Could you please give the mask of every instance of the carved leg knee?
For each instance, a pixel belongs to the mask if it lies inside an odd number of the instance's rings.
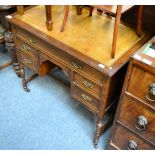
[[[94,138],[94,147],[97,148],[98,146],[99,138],[101,134],[102,124],[102,122],[101,121],[97,121],[96,126],[96,132]]]
[[[13,68],[15,72],[19,78],[23,78],[22,77],[21,73],[22,75],[21,71],[21,68],[19,64],[20,63],[13,63]]]

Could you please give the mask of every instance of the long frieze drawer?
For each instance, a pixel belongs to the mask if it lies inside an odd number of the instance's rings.
[[[16,31],[17,35],[15,36],[19,36],[18,35],[22,37],[26,40],[28,41],[26,42],[29,42],[31,44],[40,45],[41,41],[38,39],[36,38],[38,37],[36,37],[30,33],[24,30],[19,28],[20,27],[16,27]]]
[[[124,96],[120,110],[119,117],[118,115],[118,120],[121,122],[130,129],[134,131],[138,134],[151,142],[155,144],[155,111],[154,111],[148,107],[138,102],[136,102],[132,99],[131,99],[126,96]]]
[[[117,123],[117,127],[115,131],[115,132],[114,136],[115,135],[111,142],[111,145],[115,146],[120,149],[123,150],[154,150],[155,148],[154,146],[148,143],[142,139],[135,135],[129,130],[125,128],[118,124]]]
[[[30,57],[22,52],[18,51],[17,50],[17,54],[18,60],[19,62],[33,70],[33,71],[38,72],[38,63],[36,59],[32,59],[32,57]]]
[[[23,51],[23,52],[32,57],[37,57],[37,50],[25,42],[20,39],[16,37],[16,46],[17,50]]]
[[[152,74],[148,72],[143,70],[136,66],[134,66],[132,71],[129,83],[131,83],[128,86],[127,91],[132,94],[132,95],[137,97],[145,102],[150,105],[154,107],[155,107],[155,75]]]
[[[79,88],[74,85],[71,87],[73,87],[72,90],[72,96],[86,106],[86,109],[87,107],[90,111],[94,112],[97,112],[98,111],[99,101],[98,99],[94,98],[94,97],[83,90]]]
[[[89,91],[93,92],[99,96],[101,95],[101,86],[98,85],[84,77],[76,73],[75,74],[74,79],[75,83],[83,87],[83,89],[87,90],[85,91]]]

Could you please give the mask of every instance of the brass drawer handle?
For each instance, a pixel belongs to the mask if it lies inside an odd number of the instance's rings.
[[[31,49],[31,48],[25,45],[22,45],[22,49],[24,49],[26,51],[30,51]]]
[[[138,145],[137,144],[135,141],[131,140],[129,140],[128,143],[128,150],[137,150]]]
[[[85,101],[89,101],[89,103],[92,99],[86,95],[84,94],[81,95],[81,96]]]
[[[74,67],[74,68],[78,69],[82,69],[82,66],[76,62],[74,61],[71,62],[71,63]]]
[[[30,39],[28,40],[32,43],[36,43],[37,41],[34,39]]]
[[[84,79],[83,83],[87,88],[91,88],[91,89],[95,86],[89,82],[85,80]]]
[[[147,118],[141,115],[139,117],[138,115],[137,121],[135,125],[136,129],[141,131],[146,129],[146,127],[148,123]]]
[[[29,59],[24,59],[24,63],[28,64],[32,64],[32,61],[28,60]]]
[[[146,99],[151,102],[155,102],[155,83],[154,83],[150,85],[149,85],[148,89],[148,93],[146,95]]]

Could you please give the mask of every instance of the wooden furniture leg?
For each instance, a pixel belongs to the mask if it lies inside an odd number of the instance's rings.
[[[4,37],[5,41],[5,45],[11,58],[13,64],[13,68],[18,77],[20,77],[20,67],[18,61],[16,52],[15,48],[15,44],[13,38],[13,33],[10,31],[6,32],[5,31]]]
[[[139,37],[141,37],[142,27],[142,17],[143,7],[141,4],[138,8],[137,22],[137,33]]]
[[[65,31],[64,30],[64,28],[66,24],[68,18],[69,10],[69,5],[68,5],[66,6],[65,7],[65,13],[62,25],[60,31],[61,32]]]
[[[99,139],[102,133],[112,124],[113,118],[115,116],[107,116],[107,118],[102,120],[101,119],[97,119],[96,126],[96,133],[95,131],[94,139],[93,143],[95,148],[98,148],[98,145]]]
[[[46,22],[47,30],[51,31],[52,29],[53,31],[53,25],[52,14],[52,10],[51,12],[52,6],[50,5],[45,5],[46,15]]]
[[[81,6],[77,5],[76,8],[77,15],[81,15],[82,14],[82,10],[84,6]]]
[[[24,91],[29,92],[30,92],[30,89],[28,89],[27,84],[25,77],[25,70],[23,66],[23,65],[20,64],[20,74],[22,79],[22,83]]]
[[[22,83],[24,91],[29,92],[30,92],[30,89],[28,89],[27,84],[29,82],[38,76],[38,74],[36,73],[32,75],[27,79],[25,77],[25,70],[23,65],[21,63],[20,65],[20,76],[22,79]]]
[[[119,25],[121,16],[122,6],[123,5],[118,5],[117,8],[115,22],[114,31],[113,35],[112,50],[111,57],[114,58],[115,56],[116,47],[118,34]]]
[[[24,15],[24,6],[22,5],[17,5],[17,13],[20,15]]]
[[[94,9],[94,7],[90,6],[90,11],[89,16],[92,16],[92,13]]]

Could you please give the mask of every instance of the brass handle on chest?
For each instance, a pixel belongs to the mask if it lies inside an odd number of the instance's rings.
[[[24,63],[28,64],[32,64],[32,61],[28,60],[29,59],[24,59]]]
[[[85,101],[89,101],[89,103],[92,99],[86,95],[84,94],[81,95],[81,96]]]
[[[28,40],[32,43],[36,43],[37,41],[34,39],[30,39]]]
[[[71,62],[71,63],[74,67],[74,68],[78,69],[82,69],[82,66],[76,62],[74,61]]]
[[[31,50],[31,48],[25,45],[22,45],[22,50],[23,48],[26,52],[27,51]]]
[[[150,85],[149,84],[148,93],[146,95],[146,99],[151,102],[155,102],[155,83],[154,83]]]
[[[91,89],[95,86],[89,82],[85,80],[84,79],[83,83],[87,88],[91,88]]]
[[[128,145],[128,150],[137,150],[138,145],[137,144],[135,141],[131,140],[129,140]]]
[[[137,121],[135,125],[136,129],[142,131],[140,130],[145,130],[148,123],[147,118],[141,115],[139,117],[138,115]]]

